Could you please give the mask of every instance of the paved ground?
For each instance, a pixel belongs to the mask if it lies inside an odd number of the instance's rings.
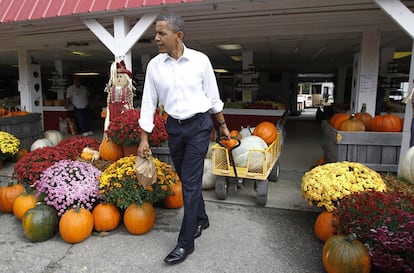
[[[300,194],[300,178],[322,156],[318,123],[298,121],[287,122],[287,136],[280,158],[281,173],[279,181],[270,183],[267,206],[263,208],[255,205],[255,192],[247,181],[242,190],[235,192],[231,188],[227,199],[219,202],[215,197],[214,191],[205,191],[206,206],[210,219],[210,228],[204,231],[202,236],[197,239],[195,252],[183,263],[173,266],[166,266],[162,260],[175,245],[182,215],[182,209],[172,210],[156,207],[156,222],[154,227],[149,233],[139,236],[129,234],[123,226],[105,236],[94,234],[83,242],[73,245],[65,243],[58,234],[48,241],[37,243],[32,243],[25,239],[20,222],[13,215],[0,213],[0,272],[16,273],[21,272],[46,273],[75,272],[187,272],[248,273],[252,272],[263,273],[301,273],[308,272],[312,273],[325,272],[321,260],[322,243],[313,235],[313,224],[320,209],[308,206]],[[0,173],[1,186],[5,184],[7,179],[4,175],[11,172],[12,166],[7,166]]]

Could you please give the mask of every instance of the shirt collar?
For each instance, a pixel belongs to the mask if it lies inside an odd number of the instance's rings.
[[[191,59],[191,51],[186,47],[184,43],[183,44],[183,54],[177,61],[181,60],[182,59],[187,59],[187,60]],[[176,60],[167,54],[169,53],[163,53],[163,62],[165,62],[171,60]]]

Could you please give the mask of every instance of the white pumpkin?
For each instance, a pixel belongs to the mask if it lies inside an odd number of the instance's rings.
[[[414,184],[414,146],[410,148],[409,148],[407,152],[405,154],[402,160],[400,160],[400,169],[401,177],[403,177],[408,182],[412,184]]]
[[[54,130],[48,130],[44,132],[44,138],[48,139],[52,144],[54,146],[55,146],[64,138],[62,133],[60,131]]]
[[[244,138],[248,136],[251,136],[255,128],[256,127],[252,127],[248,126],[249,127],[242,127],[240,131],[239,132],[241,136],[241,138]]]
[[[49,141],[49,140],[45,138],[41,138],[34,141],[31,146],[30,151],[34,151],[36,149],[46,147],[50,147],[54,145]]]
[[[254,149],[263,150],[267,150],[268,146],[265,141],[261,138],[257,136],[249,136],[241,138],[240,146],[232,150],[232,154],[234,159],[235,165],[238,167],[247,167],[247,163],[249,154],[249,150]],[[264,153],[260,152],[251,152],[250,154],[249,169],[258,169],[262,167],[265,156]]]
[[[212,164],[211,159],[207,159],[207,157],[204,161],[204,170],[202,180],[202,189],[205,190],[210,190],[215,188],[216,181],[217,177],[217,175],[212,174]]]

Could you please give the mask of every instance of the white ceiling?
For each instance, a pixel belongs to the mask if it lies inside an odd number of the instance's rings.
[[[251,50],[254,55],[254,64],[259,71],[289,71],[293,73],[317,73],[336,72],[339,66],[352,67],[353,56],[360,48],[362,32],[366,30],[376,30],[381,32],[381,48],[393,48],[397,51],[411,51],[413,40],[372,1],[356,0],[276,0],[272,1],[260,0],[245,0],[241,1],[223,0],[221,1],[204,1],[200,3],[190,3],[168,6],[170,10],[175,11],[183,16],[187,26],[185,38],[187,46],[200,50],[208,54],[215,68],[226,68],[239,73],[243,64],[231,60],[230,55],[240,55],[241,51],[226,52],[217,48],[217,44],[237,43],[242,45],[242,50]],[[91,14],[84,17],[74,16],[59,17],[34,21],[0,24],[0,75],[15,71],[9,66],[17,64],[17,48],[29,48],[34,61],[42,65],[42,69],[53,69],[55,60],[62,60],[65,73],[71,73],[75,70],[98,70],[104,74],[108,71],[113,55],[103,46],[89,29],[82,22],[82,18],[96,18],[111,31],[114,15],[123,15],[129,17],[132,26],[142,14],[166,9],[167,5],[113,13]],[[141,64],[141,54],[156,55],[156,48],[152,41],[154,31],[152,26],[132,49],[133,71],[139,72]],[[85,57],[70,56],[65,52],[79,50],[87,52],[91,56]],[[401,1],[413,11],[414,1]],[[407,69],[407,60],[400,64],[401,69]],[[69,46],[70,43],[84,43],[88,45]],[[322,52],[315,56],[318,51]]]

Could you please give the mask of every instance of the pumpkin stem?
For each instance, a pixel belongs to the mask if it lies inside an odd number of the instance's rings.
[[[359,238],[357,236],[355,233],[351,233],[345,237],[345,239],[347,242],[351,242]]]
[[[367,108],[366,103],[363,103],[361,109],[360,113],[361,112],[362,113],[366,113],[366,106]]]
[[[80,208],[81,208],[79,203],[77,203],[77,205],[73,208],[75,212],[79,213],[80,212]]]

